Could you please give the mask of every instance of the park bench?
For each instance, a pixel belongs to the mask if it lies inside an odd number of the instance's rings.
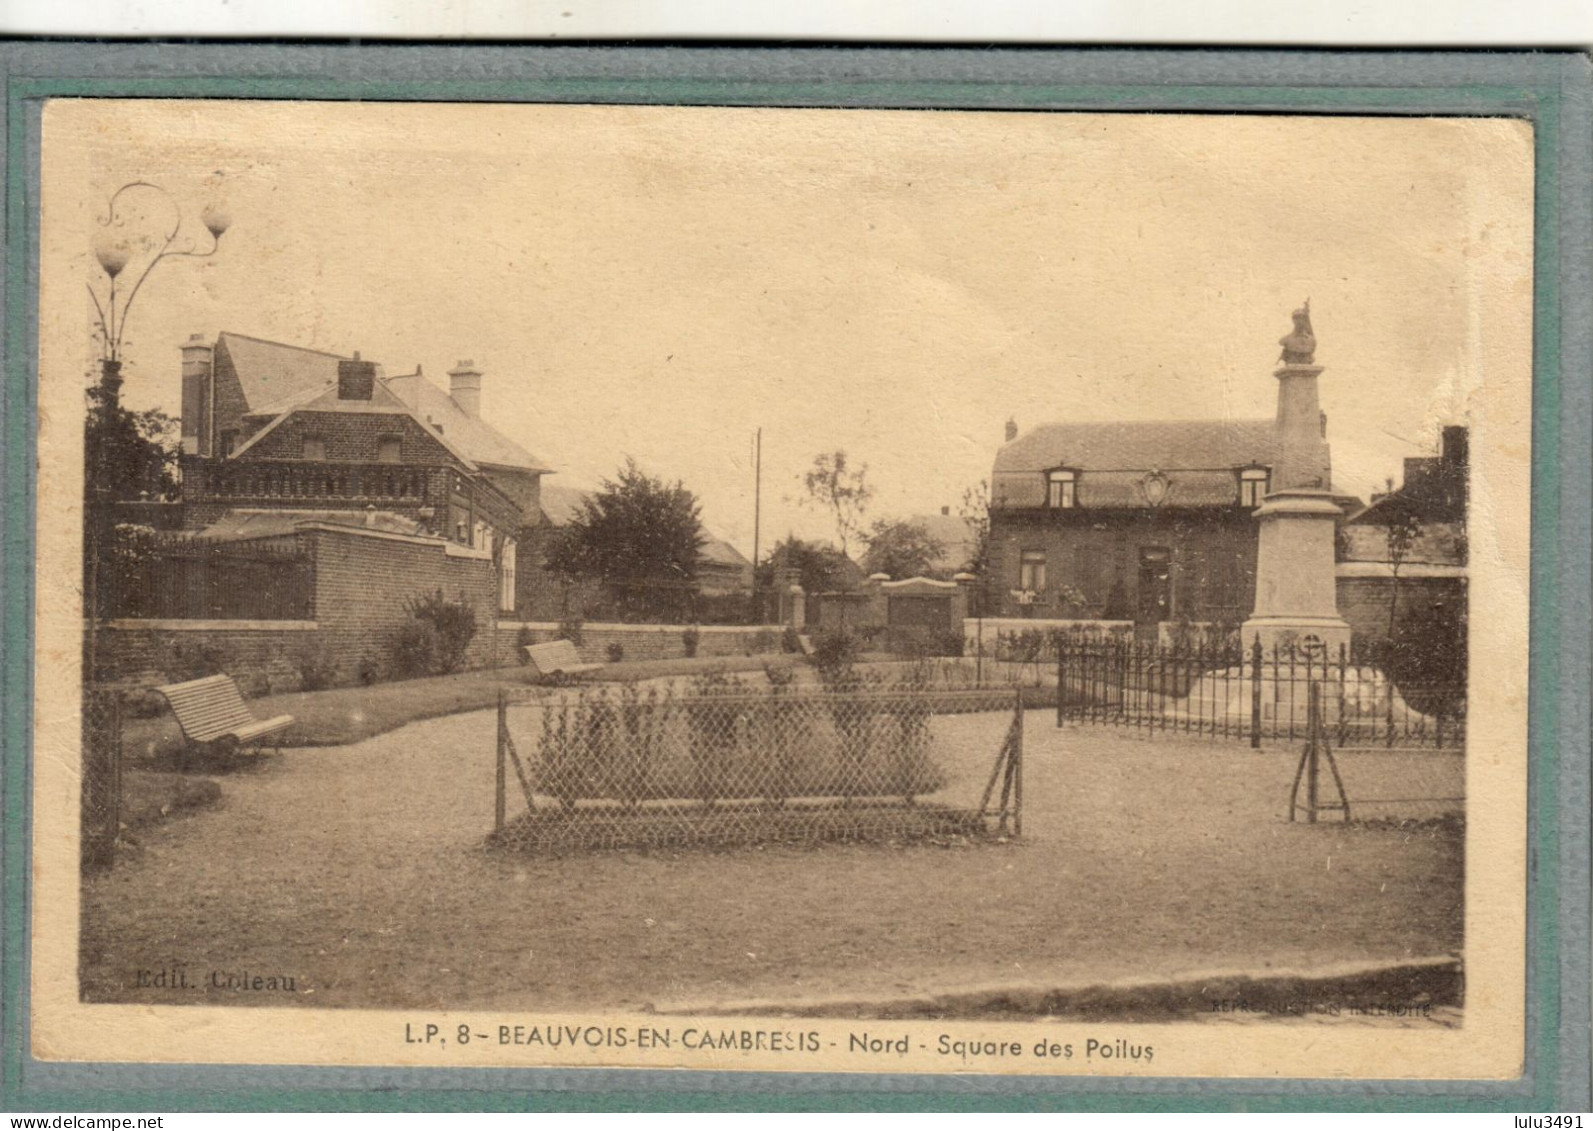
[[[294,715],[282,715],[263,720],[257,719],[245,704],[235,681],[224,673],[154,689],[169,703],[185,739],[184,762],[188,752],[196,748],[220,748],[229,754],[248,744],[264,745],[261,740],[281,732],[294,722]]]
[[[529,662],[539,676],[555,680],[599,670],[604,665],[592,663],[582,663],[573,642],[566,638],[539,644],[527,645],[524,649]]]

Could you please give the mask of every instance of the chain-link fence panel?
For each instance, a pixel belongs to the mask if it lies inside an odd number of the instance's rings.
[[[688,688],[618,685],[503,696],[499,706],[497,843],[539,849],[656,845],[981,837],[1018,831],[1021,806],[1022,719],[1017,693],[1005,690],[955,690],[927,685],[876,685],[864,687],[756,686],[731,680],[698,679]],[[509,796],[517,794],[520,816],[510,817]]]

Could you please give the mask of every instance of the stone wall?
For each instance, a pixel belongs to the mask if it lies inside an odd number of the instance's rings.
[[[590,623],[582,626],[578,650],[583,662],[608,663],[610,645],[619,645],[626,661],[682,658],[686,656],[685,625],[634,625]],[[698,640],[696,655],[700,657],[723,657],[779,653],[782,647],[780,626],[702,626],[697,628]],[[505,663],[518,662],[523,629],[532,643],[543,643],[561,638],[558,623],[499,621],[497,625],[498,650]]]

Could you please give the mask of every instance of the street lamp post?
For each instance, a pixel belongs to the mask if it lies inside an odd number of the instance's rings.
[[[130,308],[155,266],[169,258],[205,259],[215,254],[231,220],[220,203],[208,204],[199,217],[211,240],[208,250],[197,249],[193,239],[182,239],[183,219],[181,207],[165,190],[147,181],[125,183],[109,199],[93,243],[94,256],[107,281],[104,302],[92,283],[86,284],[94,305],[101,350],[99,389],[89,422],[99,426],[86,430],[90,443],[85,453],[85,557],[84,594],[88,624],[83,652],[84,713],[83,718],[84,864],[103,867],[112,860],[120,824],[120,713],[116,694],[99,690],[98,642],[107,601],[103,592],[111,543],[113,479],[132,470],[125,466],[127,423],[120,414],[123,339]],[[132,201],[147,196],[171,217],[139,232]],[[129,288],[119,289],[130,265],[138,271]]]
[[[218,251],[220,238],[231,224],[230,215],[221,202],[211,202],[202,211],[199,219],[212,238],[209,250],[196,250],[193,238],[178,246],[184,220],[179,204],[164,190],[150,182],[136,181],[123,185],[109,198],[105,214],[97,221],[101,229],[93,241],[94,254],[109,283],[104,303],[91,283],[87,286],[95,308],[101,347],[101,387],[109,408],[119,407],[123,337],[129,311],[146,279],[158,264],[169,258],[207,259]],[[153,232],[132,233],[126,228],[129,217],[119,211],[133,195],[154,197],[171,215],[169,231],[164,222]],[[118,284],[129,265],[143,259],[143,268],[124,295],[118,295]]]

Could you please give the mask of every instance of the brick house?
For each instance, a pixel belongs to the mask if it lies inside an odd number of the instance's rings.
[[[1279,370],[1278,412],[1273,419],[1048,423],[1021,434],[1012,421],[995,460],[991,482],[989,559],[984,594],[987,609],[998,615],[1133,623],[1137,637],[1156,640],[1170,623],[1187,622],[1237,627],[1254,609],[1259,531],[1255,513],[1272,490],[1332,491],[1326,414],[1316,409],[1315,368]],[[1296,313],[1296,333],[1314,350],[1307,309]],[[1347,513],[1361,506],[1357,499],[1331,494],[1332,502]],[[1288,361],[1294,335],[1281,341]]]
[[[496,612],[513,613],[523,598],[518,546],[540,521],[540,478],[549,468],[480,418],[481,371],[464,361],[449,373],[449,392],[437,388],[420,371],[388,377],[376,362],[222,332],[212,343],[197,336],[183,346],[182,449],[184,525],[210,538],[249,538],[250,518],[257,528],[314,523],[379,531],[382,535],[448,544],[453,555],[490,562],[497,593]]]

